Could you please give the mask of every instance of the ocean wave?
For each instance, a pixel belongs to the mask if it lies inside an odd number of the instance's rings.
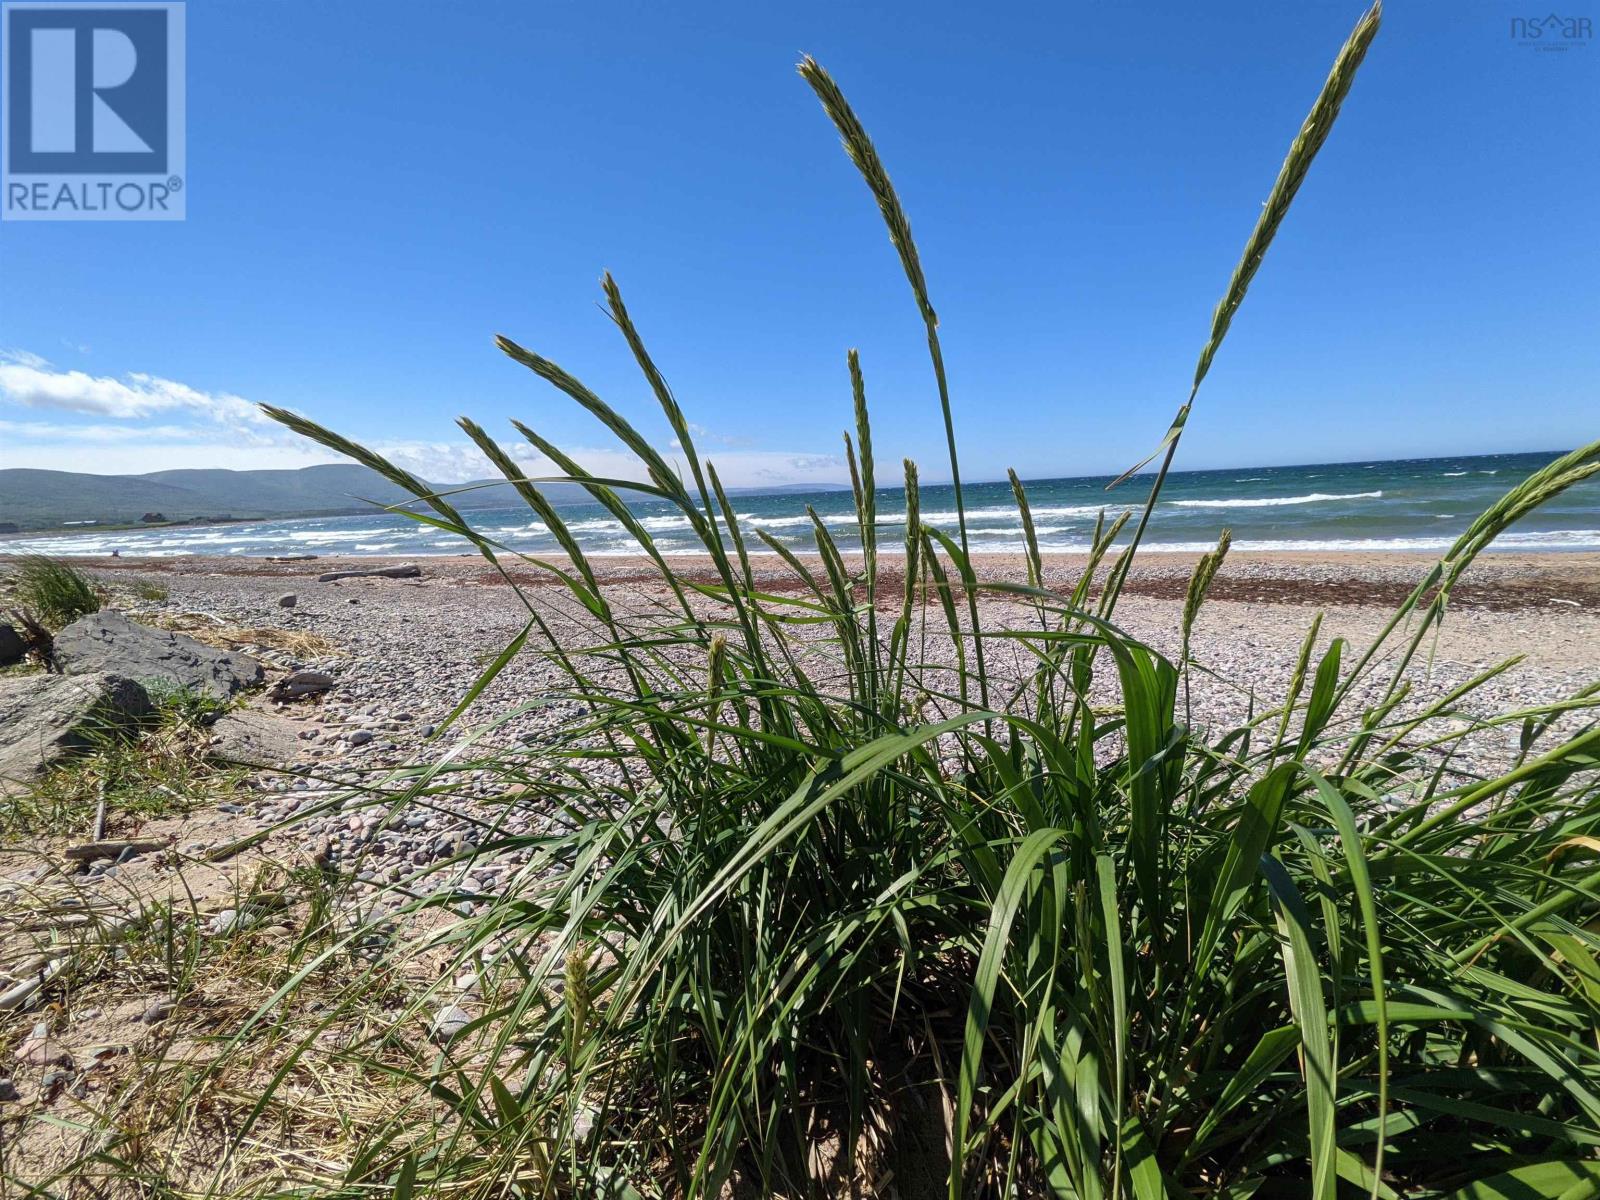
[[[1233,541],[1232,550],[1245,552],[1438,552],[1450,549],[1458,539],[1450,536],[1428,536],[1424,537],[1389,537],[1297,540],[1285,539]],[[1600,529],[1515,532],[1504,533],[1489,546],[1489,551],[1600,550]],[[1214,542],[1187,542],[1183,543],[1146,543],[1140,549],[1158,552],[1205,552],[1214,548]]]
[[[647,531],[653,533],[692,529],[692,523],[687,515],[658,515],[637,518],[638,524]]]
[[[1443,477],[1458,477],[1468,475],[1468,471],[1463,470],[1461,471],[1450,471],[1441,473]]]
[[[1260,498],[1233,498],[1214,500],[1176,500],[1167,502],[1177,507],[1212,508],[1243,508],[1287,506],[1357,499],[1380,498],[1385,494],[1380,490],[1366,492],[1341,494],[1313,493],[1290,497]]]
[[[1104,511],[1110,519],[1131,506],[1125,505],[1098,504],[1094,505],[1055,505],[1029,506],[1034,519],[1052,517],[1083,517],[1092,518]],[[969,524],[1002,520],[1014,523],[1019,520],[1019,510],[1013,505],[968,509],[967,518]],[[960,515],[954,510],[944,511],[926,511],[919,514],[922,524],[940,525],[956,524]],[[876,524],[880,526],[895,526],[904,525],[907,513],[902,512],[879,514]]]
[[[193,555],[200,539],[128,539],[103,536],[22,538],[0,542],[0,560],[13,554],[46,553],[63,557],[102,556],[119,547],[125,558],[163,558]],[[1442,552],[1455,544],[1456,536],[1440,534],[1427,536],[1237,539],[1232,544],[1237,552]],[[1600,551],[1600,528],[1507,532],[1490,546],[1490,551]],[[1070,537],[1076,527],[1057,525],[1036,528],[1041,552],[1082,554],[1090,548],[1086,536]],[[973,531],[981,537],[974,549],[986,553],[1020,553],[1026,548],[1018,527]],[[612,536],[583,539],[585,553],[603,557],[641,554],[637,544],[619,530]],[[228,545],[205,539],[209,553],[237,556],[295,550],[285,536],[264,548],[252,542]],[[1201,541],[1146,541],[1141,548],[1149,553],[1201,553],[1214,549],[1214,539]],[[352,531],[346,547],[328,547],[328,552],[360,555],[391,553],[402,543],[394,541],[356,541]],[[706,553],[698,541],[689,537],[665,535],[657,544],[662,553],[676,557]],[[460,554],[460,550],[412,546],[404,551],[407,556],[430,557]],[[899,554],[899,542],[887,540],[879,548],[886,557]],[[803,535],[774,535],[786,542],[810,542]],[[766,552],[754,541],[747,547],[752,554]],[[810,545],[796,547],[806,553]]]
[[[567,523],[567,527],[572,533],[591,532],[613,532],[622,531],[623,527],[621,523],[613,518],[596,518]]]

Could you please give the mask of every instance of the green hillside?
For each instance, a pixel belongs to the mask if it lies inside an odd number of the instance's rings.
[[[12,523],[25,530],[53,528],[73,521],[95,521],[106,524],[137,523],[146,513],[159,513],[170,521],[215,517],[277,517],[368,511],[368,500],[390,505],[410,498],[407,493],[360,465],[330,464],[291,470],[232,471],[219,469],[171,470],[139,475],[105,475],[21,468],[0,469],[0,524]],[[517,502],[505,486],[466,492],[452,498],[459,508],[483,508]],[[545,490],[558,504],[586,498],[575,485],[551,485]]]

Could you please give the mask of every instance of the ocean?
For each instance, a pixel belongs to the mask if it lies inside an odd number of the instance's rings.
[[[1207,550],[1225,527],[1232,530],[1235,548],[1248,551],[1441,551],[1488,505],[1556,454],[1543,453],[1178,472],[1170,476],[1143,547],[1150,552]],[[464,553],[472,549],[463,539],[388,512],[160,528],[53,533],[0,540],[0,554],[164,556],[383,555],[413,557]],[[1102,508],[1109,518],[1143,502],[1150,478],[1138,477],[1107,493],[1109,476],[1033,480],[1026,485],[1039,542],[1044,551],[1083,551]],[[752,532],[759,527],[798,553],[815,547],[806,505],[813,507],[843,548],[859,547],[853,500],[849,491],[787,492],[732,497],[752,552],[768,552]],[[1529,551],[1600,550],[1600,483],[1600,478],[1573,489],[1502,536],[1496,548]],[[977,482],[964,487],[973,552],[1014,552],[1022,548],[1021,523],[1007,482]],[[465,513],[479,531],[509,549],[537,555],[556,551],[550,532],[519,502]],[[562,515],[586,552],[597,555],[635,554],[637,548],[617,521],[596,504],[562,506]],[[662,552],[675,555],[700,551],[684,516],[664,501],[630,500],[631,506]],[[877,491],[877,529],[880,548],[893,554],[904,537],[904,492],[897,487]],[[921,493],[922,521],[955,533],[954,491],[946,486],[925,486]]]

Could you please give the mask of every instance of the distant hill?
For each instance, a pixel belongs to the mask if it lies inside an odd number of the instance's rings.
[[[54,528],[68,522],[94,521],[104,524],[138,523],[145,514],[158,513],[170,521],[227,516],[235,518],[309,516],[371,511],[365,500],[391,505],[412,497],[368,468],[353,464],[329,464],[290,470],[235,471],[219,469],[168,470],[139,475],[105,475],[21,468],[0,469],[0,525],[12,523],[25,530]],[[458,508],[498,507],[518,502],[508,487],[502,486],[461,493],[451,499]],[[578,485],[552,484],[541,489],[556,503],[581,502],[588,496]],[[442,491],[471,485],[438,485]]]

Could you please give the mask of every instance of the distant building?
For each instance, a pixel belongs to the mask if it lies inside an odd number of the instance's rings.
[[[159,512],[146,512],[140,519],[142,523],[163,523],[167,521],[165,515]]]

